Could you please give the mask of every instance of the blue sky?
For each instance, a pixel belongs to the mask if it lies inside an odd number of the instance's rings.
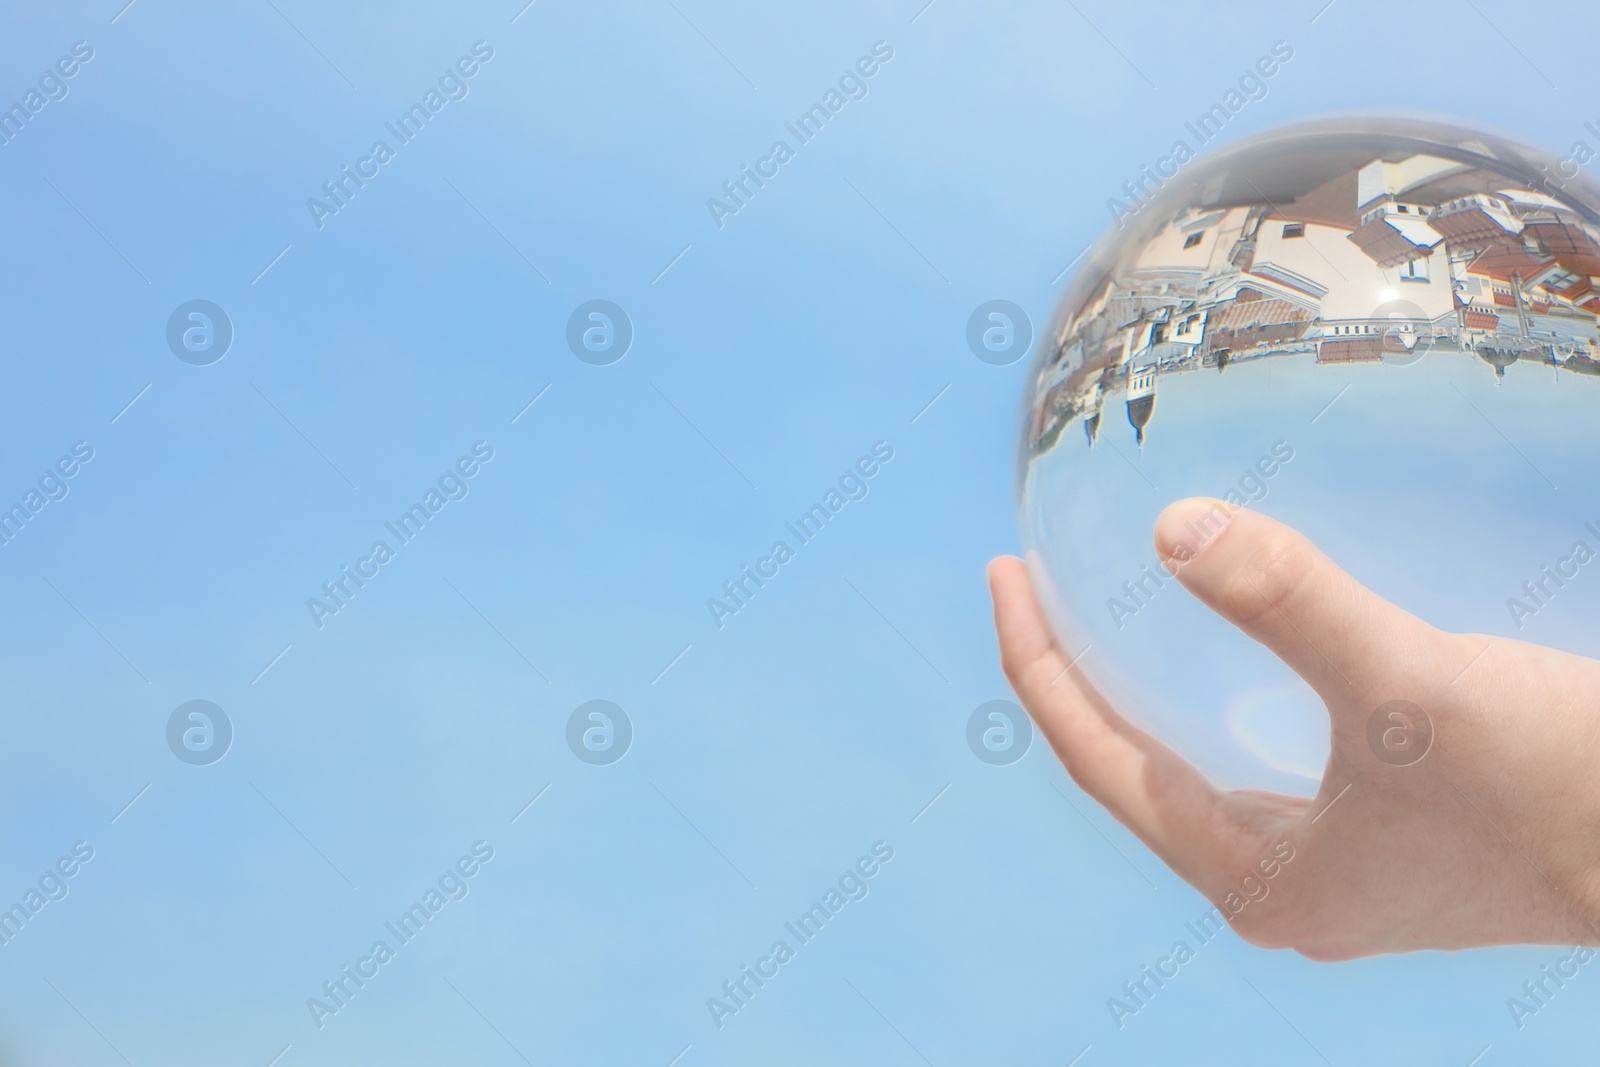
[[[16,899],[79,840],[95,855],[0,954],[0,1063],[557,1063],[1068,1063],[1145,1063],[1204,1047],[1239,1063],[1469,1062],[1547,1062],[1578,1050],[1597,995],[1582,978],[1518,1032],[1503,1004],[1556,950],[1510,949],[1321,966],[1222,936],[1119,1032],[1104,1003],[1207,906],[1074,788],[1041,743],[1010,767],[980,763],[963,740],[974,707],[1009,694],[994,651],[982,565],[1018,545],[1011,456],[1025,364],[992,367],[965,348],[966,317],[984,300],[1011,299],[1042,324],[1067,266],[1109,221],[1104,202],[1280,38],[1296,56],[1226,130],[1226,140],[1327,111],[1398,107],[1451,115],[1563,151],[1592,116],[1566,105],[1493,26],[1555,76],[1582,69],[1582,36],[1533,29],[1516,6],[1334,4],[986,6],[951,0],[755,8],[689,2],[317,6],[289,0],[240,5],[97,2],[7,11],[0,39],[0,100],[18,99],[78,40],[95,55],[0,153],[0,268],[7,357],[0,413],[0,499],[15,500],[79,440],[96,456],[0,553],[7,742],[0,750],[0,898]],[[881,439],[895,450],[870,487],[719,631],[704,603]],[[854,901],[721,1031],[704,1004],[880,840],[896,853]],[[320,1031],[305,1003],[479,840],[495,858]],[[480,440],[495,458],[320,631],[304,604]],[[895,52],[854,101],[719,230],[705,204],[880,40]],[[495,51],[454,101],[319,230],[305,204],[480,40]],[[591,298],[623,306],[636,336],[621,362],[596,368],[566,349],[567,316]],[[221,305],[236,333],[223,360],[195,368],[166,348],[167,317],[193,298]],[[593,698],[625,708],[635,737],[621,762],[592,767],[566,748],[567,716]],[[225,758],[196,768],[166,748],[167,717],[192,698],[225,708],[235,733]],[[1470,78],[1406,56],[1421,34],[1431,56],[1470,56]],[[1552,4],[1540,27],[1577,23],[1579,6]]]

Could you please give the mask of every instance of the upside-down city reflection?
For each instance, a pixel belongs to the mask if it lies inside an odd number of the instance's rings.
[[[1582,539],[1600,504],[1584,500],[1597,434],[1589,378],[1600,374],[1600,199],[1590,181],[1554,176],[1545,157],[1492,136],[1410,120],[1328,122],[1260,138],[1193,166],[1102,242],[1069,288],[1035,354],[1025,399],[1018,463],[1023,541],[1059,632],[1085,655],[1083,669],[1125,709],[1220,779],[1306,791],[1328,748],[1319,701],[1283,667],[1195,605],[1155,563],[1149,528],[1163,505],[1186,495],[1222,496],[1257,506],[1299,527],[1376,590],[1444,628],[1499,632],[1592,653],[1595,597],[1573,574],[1540,583],[1541,565]],[[1262,717],[1222,713],[1256,691],[1278,693],[1267,730],[1241,726]]]

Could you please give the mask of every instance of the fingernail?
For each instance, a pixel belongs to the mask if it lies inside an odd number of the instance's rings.
[[[1159,516],[1155,525],[1155,544],[1161,560],[1171,570],[1194,559],[1217,538],[1240,508],[1224,500],[1206,497],[1196,497],[1179,501],[1168,506]]]

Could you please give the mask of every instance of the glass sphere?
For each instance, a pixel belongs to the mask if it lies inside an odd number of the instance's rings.
[[[1600,632],[1600,188],[1580,168],[1596,153],[1580,142],[1563,161],[1481,131],[1389,117],[1341,119],[1285,128],[1193,162],[1172,160],[1108,205],[1116,222],[1073,277],[1036,349],[1025,387],[1017,475],[1021,537],[1035,585],[1069,657],[1121,712],[1194,762],[1217,783],[1312,795],[1329,753],[1327,714],[1316,693],[1275,657],[1204,607],[1160,566],[1152,542],[1153,521],[1168,503],[1190,496],[1220,497],[1259,510],[1300,530],[1363,584],[1441,629],[1508,636],[1595,656]]]

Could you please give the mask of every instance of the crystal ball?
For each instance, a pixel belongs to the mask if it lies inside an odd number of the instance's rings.
[[[1124,715],[1178,751],[1220,785],[1313,794],[1330,750],[1326,710],[1314,691],[1278,659],[1198,603],[1157,561],[1151,529],[1164,506],[1186,496],[1218,497],[1256,509],[1298,529],[1366,586],[1442,630],[1505,635],[1593,657],[1600,643],[1600,187],[1581,168],[1600,150],[1600,135],[1561,159],[1491,133],[1411,118],[1358,117],[1288,127],[1154,174],[1108,203],[1115,224],[1083,259],[1035,347],[1024,390],[1017,468],[1020,535],[1036,589],[1069,657]]]

